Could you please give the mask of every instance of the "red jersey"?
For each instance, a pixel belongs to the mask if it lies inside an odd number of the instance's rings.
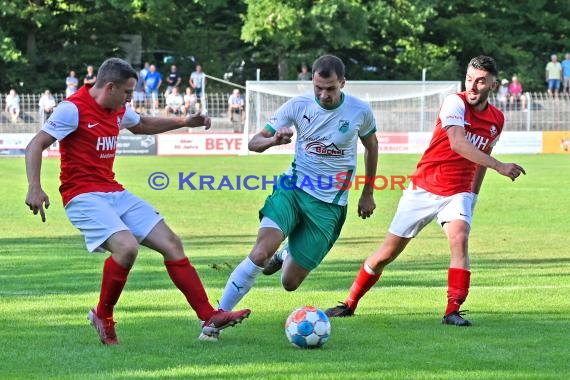
[[[414,184],[430,192],[438,195],[447,196],[463,192],[471,192],[471,187],[474,174],[478,165],[455,152],[451,149],[446,127],[454,125],[463,126],[466,137],[475,147],[484,152],[489,152],[498,140],[504,124],[504,114],[490,103],[484,111],[478,111],[468,104],[465,97],[465,91],[447,97],[444,101],[440,110],[433,135],[429,145],[419,162],[413,177]]]
[[[140,117],[130,108],[127,116],[125,107],[118,111],[112,111],[102,108],[90,95],[87,87],[83,86],[71,97],[59,105],[42,129],[60,141],[61,165],[60,179],[61,183],[60,190],[64,205],[77,195],[90,192],[112,192],[124,190],[123,186],[116,181],[113,166],[116,150],[119,131],[122,126],[123,117],[128,120],[129,127],[138,124]]]

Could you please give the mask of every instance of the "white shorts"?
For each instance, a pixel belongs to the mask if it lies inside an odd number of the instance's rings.
[[[145,92],[138,91],[134,91],[133,94],[133,101],[138,102],[144,102],[145,100]]]
[[[282,231],[280,227],[278,226],[276,222],[274,222],[271,218],[264,216],[263,216],[260,222],[259,228],[270,228],[277,229],[281,231]]]
[[[101,246],[110,236],[119,231],[129,230],[139,242],[143,241],[153,229],[163,218],[149,203],[125,190],[120,192],[94,192],[81,194],[75,197],[66,205],[65,210],[70,221],[84,236],[86,245],[89,252],[106,252]]]
[[[471,225],[474,205],[474,194],[469,192],[464,192],[448,196],[442,196],[431,193],[417,186],[410,183],[409,187],[403,191],[403,195],[400,199],[396,213],[389,228],[389,232],[397,236],[408,238],[413,238],[428,224],[437,216],[437,221],[440,226],[447,222],[455,220],[462,220]]]

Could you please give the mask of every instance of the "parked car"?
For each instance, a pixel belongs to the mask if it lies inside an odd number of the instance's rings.
[[[154,64],[162,75],[164,78],[170,71],[171,65],[177,65],[177,71],[182,78],[182,83],[186,85],[190,74],[195,70],[195,66],[199,62],[195,56],[168,50],[150,50],[142,52],[142,63],[147,62]]]
[[[231,62],[226,69],[223,78],[227,81],[242,85],[244,85],[246,80],[257,80],[257,68],[261,68],[260,77],[261,80],[278,80],[277,62],[262,62],[254,56],[247,58],[238,58]],[[342,58],[346,67],[346,77],[350,80],[374,80],[380,79],[381,70],[377,66],[371,65],[353,57]],[[296,79],[296,75],[302,62],[308,62],[309,68],[312,63],[304,57],[298,57],[295,59],[290,59],[287,61],[289,68],[289,75],[291,79]]]
[[[260,68],[260,80],[278,80],[277,65],[276,63],[259,62],[252,57],[248,58],[238,58],[231,62],[226,69],[223,75],[224,80],[241,85],[245,85],[246,80],[257,80],[257,69]]]

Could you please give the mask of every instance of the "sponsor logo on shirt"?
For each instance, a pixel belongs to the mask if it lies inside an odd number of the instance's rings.
[[[471,132],[466,132],[466,136],[467,140],[473,144],[477,149],[484,151],[486,150],[490,142],[490,139],[474,134]]]
[[[117,144],[117,136],[99,136],[97,139],[96,147],[96,151],[112,151],[116,150]]]
[[[339,126],[338,130],[342,133],[346,133],[348,131],[350,124],[348,120],[340,120],[339,122]]]
[[[495,125],[491,125],[490,130],[490,136],[493,137],[497,135],[498,131],[496,126]]]
[[[308,136],[304,139],[307,141],[324,141],[330,138],[326,136]]]
[[[310,142],[305,147],[306,152],[322,156],[337,157],[345,155],[345,150],[339,148],[333,143],[327,145],[321,142]]]

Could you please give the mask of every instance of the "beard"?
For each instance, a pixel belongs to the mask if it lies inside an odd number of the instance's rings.
[[[476,107],[484,104],[488,101],[489,92],[479,92],[475,94],[474,93],[475,97],[469,93],[467,93],[466,99],[470,106]]]

